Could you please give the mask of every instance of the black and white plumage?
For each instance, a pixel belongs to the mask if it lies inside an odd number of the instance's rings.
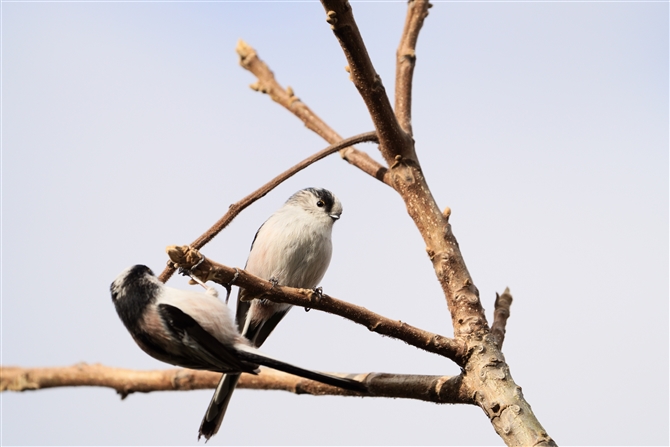
[[[303,369],[280,361],[261,353],[244,337],[239,335],[226,304],[219,299],[216,290],[209,287],[205,293],[192,290],[181,290],[169,287],[160,282],[149,268],[143,265],[136,265],[123,271],[110,286],[112,300],[120,318],[137,344],[150,356],[167,363],[188,368],[238,374],[244,372],[257,374],[259,365],[265,366],[330,385],[350,390],[364,392],[366,388],[361,382]]]
[[[331,235],[334,222],[341,218],[342,204],[329,190],[318,188],[307,188],[297,192],[259,228],[252,244],[245,270],[257,276],[284,286],[312,289],[318,286],[329,265],[332,253]],[[292,306],[288,304],[276,303],[252,295],[240,288],[237,301],[236,321],[241,334],[259,348]],[[208,439],[218,431],[240,375],[226,374],[220,381],[200,427],[200,434]]]

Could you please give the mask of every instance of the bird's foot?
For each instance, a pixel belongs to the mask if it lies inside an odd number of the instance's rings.
[[[193,284],[198,284],[205,288],[207,293],[213,296],[218,297],[218,293],[215,289],[211,287],[206,284],[196,276],[189,270],[180,267],[178,271],[182,275],[190,277]],[[228,297],[230,294],[230,288],[226,287],[228,291]]]
[[[316,288],[312,289],[312,293],[310,299],[310,300],[315,302],[318,303],[323,297],[323,291],[322,287],[314,287]],[[312,309],[310,308],[304,307],[305,311],[308,312]]]
[[[239,276],[239,272],[238,268],[234,267],[235,273],[232,279],[227,284],[223,285],[227,292],[225,303],[228,304],[232,288],[232,286]]]

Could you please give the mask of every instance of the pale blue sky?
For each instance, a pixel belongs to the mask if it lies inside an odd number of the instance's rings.
[[[417,150],[438,205],[452,207],[452,226],[490,319],[495,295],[509,285],[515,297],[504,349],[513,376],[546,429],[560,445],[668,444],[668,4],[659,2],[471,3],[435,2],[419,39],[413,114]],[[2,365],[57,366],[86,362],[143,370],[165,367],[137,349],[115,314],[108,291],[109,283],[127,266],[141,262],[160,272],[166,260],[165,245],[190,243],[224,213],[228,205],[326,144],[270,99],[247,88],[255,79],[238,65],[234,48],[239,37],[253,45],[283,85],[287,85],[344,137],[372,129],[371,121],[344,68],[346,62],[318,2],[224,3],[2,2]],[[256,228],[295,191],[307,186],[328,187],[342,200],[344,212],[334,231],[334,258],[322,285],[326,293],[434,332],[451,335],[450,317],[421,240],[398,197],[390,189],[346,164],[336,154],[286,182],[236,219],[203,253],[227,265],[243,266]],[[482,411],[476,407],[440,406],[418,401],[297,396],[286,393],[238,390],[220,433],[207,444],[502,444]],[[136,394],[122,401],[109,389],[74,388],[2,395],[2,445],[192,444],[212,391]],[[454,364],[333,316],[294,309],[264,346],[265,352],[303,366],[328,371],[458,374]],[[405,2],[352,3],[363,37],[389,94],[393,92],[394,59],[406,8]],[[359,146],[379,159],[373,145]],[[183,278],[170,284],[187,288]]]

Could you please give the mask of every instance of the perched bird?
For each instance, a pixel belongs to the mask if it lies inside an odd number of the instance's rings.
[[[120,318],[139,347],[152,357],[167,363],[184,367],[226,373],[257,373],[259,364],[316,381],[350,390],[363,392],[367,389],[361,382],[303,369],[277,360],[260,353],[246,338],[240,335],[233,321],[227,305],[220,300],[215,289],[208,287],[206,293],[189,290],[181,290],[169,287],[160,282],[149,268],[143,265],[135,265],[122,272],[110,286],[112,300]]]
[[[331,235],[334,222],[341,218],[342,204],[330,191],[319,188],[307,188],[297,192],[259,228],[252,243],[245,270],[259,277],[283,286],[315,289],[325,274],[330,262],[332,251]],[[275,303],[250,294],[240,288],[237,301],[236,321],[241,334],[259,348],[292,306],[288,304]],[[207,439],[217,433],[238,380],[238,374],[225,374],[219,383],[201,424],[199,434]]]

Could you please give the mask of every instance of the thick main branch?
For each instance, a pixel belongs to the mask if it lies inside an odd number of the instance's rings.
[[[321,0],[326,12],[326,20],[330,25],[342,48],[348,63],[352,81],[366,104],[380,139],[380,151],[388,164],[393,165],[396,155],[418,162],[414,150],[413,141],[410,135],[403,130],[396,119],[394,112],[380,77],[375,70],[353,16],[352,9],[348,1],[336,0]]]
[[[491,335],[478,292],[469,273],[448,220],[448,213],[442,213],[431,193],[415,153],[414,141],[404,130],[392,112],[389,101],[380,79],[373,67],[353,16],[350,3],[346,0],[322,0],[331,27],[349,61],[352,78],[368,109],[380,139],[380,150],[390,166],[393,187],[403,198],[409,214],[414,221],[426,244],[426,249],[444,293],[452,317],[455,338],[466,342],[469,354],[465,367],[464,382],[476,398],[478,404],[490,418],[495,430],[508,445],[554,444],[538,421],[509,373],[509,369]],[[413,7],[410,1],[410,15]]]

